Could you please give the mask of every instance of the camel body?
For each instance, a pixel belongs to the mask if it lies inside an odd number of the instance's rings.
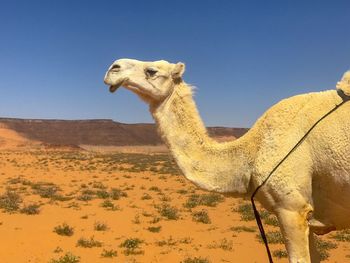
[[[239,196],[250,196],[258,186],[262,183],[272,170],[317,121],[342,101],[336,90],[298,95],[281,101],[265,112],[245,135],[234,141],[221,143],[217,142],[208,136],[206,129],[200,117],[193,99],[192,88],[181,80],[185,67],[183,63],[172,64],[165,61],[145,62],[127,59],[122,59],[114,62],[106,73],[105,83],[109,85],[112,93],[122,85],[136,94],[150,106],[150,111],[157,125],[160,134],[170,150],[185,177],[203,189]],[[290,263],[299,263],[320,262],[320,257],[316,250],[313,233],[322,234],[350,227],[350,153],[350,102],[346,102],[316,126],[299,147],[283,162],[257,194],[256,197],[265,208],[277,215],[285,241]],[[350,93],[349,71],[336,87]]]
[[[313,218],[327,225],[331,225],[338,229],[350,228],[350,132],[350,117],[348,113],[350,109],[350,102],[347,102],[319,123],[306,139],[286,160],[275,172],[264,187],[260,189],[258,196],[259,201],[273,212],[277,212],[283,202],[283,208],[295,209],[296,201],[301,198],[302,203],[310,204],[313,208]],[[260,118],[247,135],[255,137],[256,144],[259,149],[256,153],[254,165],[255,169],[252,175],[252,190],[259,186],[273,168],[292,148],[307,131],[315,123],[326,113],[342,102],[342,100],[334,89],[322,92],[299,95],[286,99],[278,103],[270,109]]]

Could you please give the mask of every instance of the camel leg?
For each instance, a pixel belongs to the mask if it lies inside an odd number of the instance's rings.
[[[317,250],[315,242],[315,238],[313,232],[310,231],[309,236],[309,248],[310,252],[311,260],[312,263],[320,263],[321,261],[320,255],[318,251]]]
[[[309,250],[309,228],[307,220],[308,214],[310,211],[310,209],[304,209],[301,211],[294,211],[283,209],[277,213],[283,235],[284,235],[286,246],[288,252],[289,258],[290,263],[309,263],[311,262]]]

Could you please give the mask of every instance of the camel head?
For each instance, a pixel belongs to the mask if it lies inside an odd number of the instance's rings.
[[[350,96],[350,71],[346,71],[348,72],[344,73],[343,77],[342,77],[341,81],[338,82],[336,87],[338,88],[336,89],[340,89],[348,96]]]
[[[151,62],[147,62],[130,59],[120,59],[111,64],[104,78],[104,83],[110,86],[110,92],[114,92],[121,86],[135,93],[145,101],[150,104],[160,102],[162,101],[172,93],[176,84],[181,82],[183,74],[186,66],[182,63],[173,64],[163,60]]]

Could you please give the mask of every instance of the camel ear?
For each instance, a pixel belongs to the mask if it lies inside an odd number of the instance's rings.
[[[171,73],[173,79],[177,79],[181,78],[185,70],[185,64],[180,62],[176,64],[173,69]]]

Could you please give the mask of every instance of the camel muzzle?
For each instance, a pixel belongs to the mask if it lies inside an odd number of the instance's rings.
[[[111,93],[114,93],[119,87],[123,85],[123,84],[127,79],[128,78],[124,78],[120,80],[115,84],[114,85],[110,85],[109,90]]]

